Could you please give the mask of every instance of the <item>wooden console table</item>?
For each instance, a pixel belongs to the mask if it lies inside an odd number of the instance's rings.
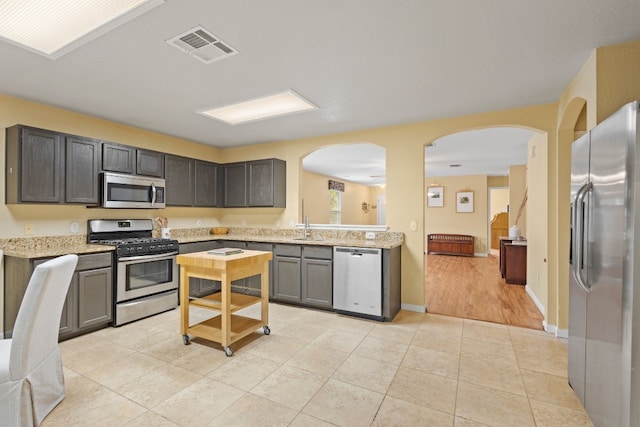
[[[526,271],[527,261],[527,245],[525,240],[524,243],[515,241],[510,243],[505,243],[505,268],[504,277],[507,284],[517,284],[526,285],[527,269]]]
[[[180,266],[180,330],[185,346],[190,342],[189,334],[207,339],[221,344],[227,356],[233,356],[233,349],[229,346],[262,326],[265,336],[271,332],[268,326],[269,262],[272,258],[272,252],[245,250],[241,253],[232,255],[211,255],[206,251],[177,255],[177,262]],[[201,298],[189,297],[189,281],[190,277],[221,281],[221,291]],[[255,296],[233,293],[230,286],[232,281],[261,274],[261,296]],[[219,311],[219,315],[193,325],[189,324],[189,306],[196,306]],[[261,303],[261,318],[257,319],[233,314],[232,313],[257,303]]]

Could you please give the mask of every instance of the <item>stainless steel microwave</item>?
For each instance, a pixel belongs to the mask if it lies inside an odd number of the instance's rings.
[[[165,207],[165,180],[161,178],[155,178],[139,176],[118,174],[105,172],[103,173],[102,188],[102,199],[101,206],[105,208],[150,208],[152,209]]]

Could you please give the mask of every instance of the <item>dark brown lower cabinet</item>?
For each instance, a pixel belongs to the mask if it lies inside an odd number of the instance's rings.
[[[113,318],[113,265],[111,252],[79,255],[78,263],[70,284],[62,314],[60,324],[59,341],[97,330],[109,325]],[[5,256],[4,324],[4,335],[6,339],[11,337],[18,311],[32,273],[36,266],[52,258],[42,258],[36,259]]]

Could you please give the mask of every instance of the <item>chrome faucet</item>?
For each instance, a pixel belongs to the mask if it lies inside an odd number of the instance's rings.
[[[304,221],[304,238],[306,239],[310,237],[309,220],[308,216],[305,216]]]

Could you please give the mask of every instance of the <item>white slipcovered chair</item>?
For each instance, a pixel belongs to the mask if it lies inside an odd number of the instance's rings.
[[[51,411],[65,396],[62,361],[58,345],[58,334],[61,315],[70,282],[78,260],[78,255],[66,255],[48,261],[36,267],[30,279],[17,316],[11,339],[0,340],[0,426],[38,426]],[[12,286],[9,282],[4,286]]]

